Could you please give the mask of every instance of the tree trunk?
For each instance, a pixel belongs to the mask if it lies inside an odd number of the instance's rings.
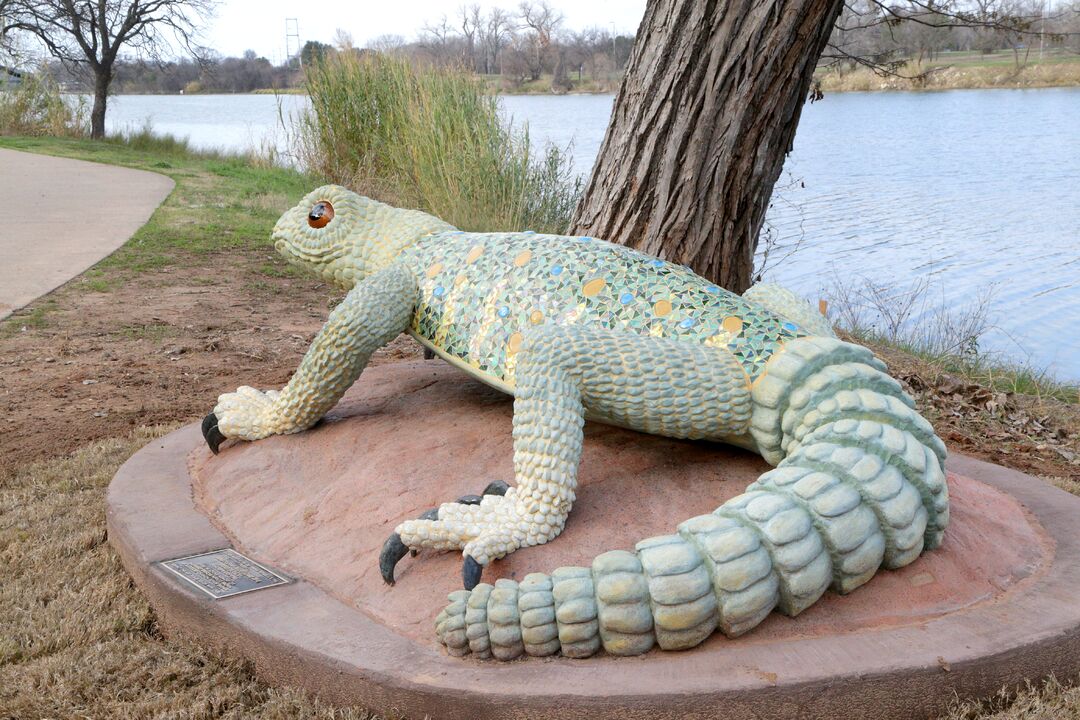
[[[737,293],[750,286],[757,239],[773,188],[791,145],[816,64],[843,5],[843,0],[650,0],[631,54],[599,156],[574,217],[574,232],[609,239],[691,267],[694,271]]]
[[[94,101],[91,113],[91,139],[102,139],[105,134],[105,118],[109,86],[111,82],[111,72],[105,71],[95,71]]]

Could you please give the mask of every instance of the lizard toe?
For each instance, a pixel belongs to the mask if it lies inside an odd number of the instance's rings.
[[[468,555],[465,555],[462,570],[463,585],[465,590],[473,590],[479,582],[481,578],[484,566],[479,564],[475,559]]]
[[[380,572],[384,581],[389,585],[393,586],[395,583],[394,571],[397,564],[405,555],[409,553],[409,548],[403,542],[400,535],[395,532],[390,535],[384,543],[383,547],[380,553],[379,562]]]
[[[489,483],[484,489],[481,494],[484,495],[491,495],[504,496],[510,487],[508,483],[500,480],[496,480]]]

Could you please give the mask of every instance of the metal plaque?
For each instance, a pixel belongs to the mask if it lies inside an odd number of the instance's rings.
[[[289,579],[230,548],[218,550],[160,562],[165,568],[213,598],[218,599],[289,583]]]

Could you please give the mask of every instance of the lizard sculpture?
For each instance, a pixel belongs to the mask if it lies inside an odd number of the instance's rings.
[[[336,404],[376,350],[403,331],[464,372],[514,396],[514,487],[494,482],[482,496],[467,496],[399,524],[380,556],[382,575],[392,585],[395,564],[413,549],[463,550],[465,589],[453,593],[437,621],[437,635],[451,654],[512,659],[526,654],[586,657],[603,649],[616,656],[696,646],[717,629],[732,637],[750,630],[775,609],[794,617],[829,589],[847,594],[869,580],[880,567],[899,569],[940,544],[949,514],[944,445],[880,361],[865,348],[837,340],[826,321],[797,296],[777,286],[757,285],[740,298],[682,267],[596,238],[516,233],[465,233],[423,212],[391,208],[335,185],[314,190],[278,221],[271,235],[278,252],[348,290],[283,390],[262,392],[246,386],[222,396],[202,427],[213,452],[226,437],[251,440],[308,429]],[[567,567],[492,584],[479,583],[484,565],[521,548],[549,542],[559,534],[573,505],[585,418],[669,437],[723,441],[753,450],[775,467],[711,514],[683,521],[673,534],[642,540],[633,552],[615,550],[598,556],[589,567]]]

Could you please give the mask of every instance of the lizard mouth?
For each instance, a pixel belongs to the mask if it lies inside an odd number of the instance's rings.
[[[279,236],[275,238],[275,248],[283,255],[290,260],[313,264],[324,264],[342,257],[346,252],[346,248],[342,246],[319,247],[307,247],[302,244],[297,244]]]

